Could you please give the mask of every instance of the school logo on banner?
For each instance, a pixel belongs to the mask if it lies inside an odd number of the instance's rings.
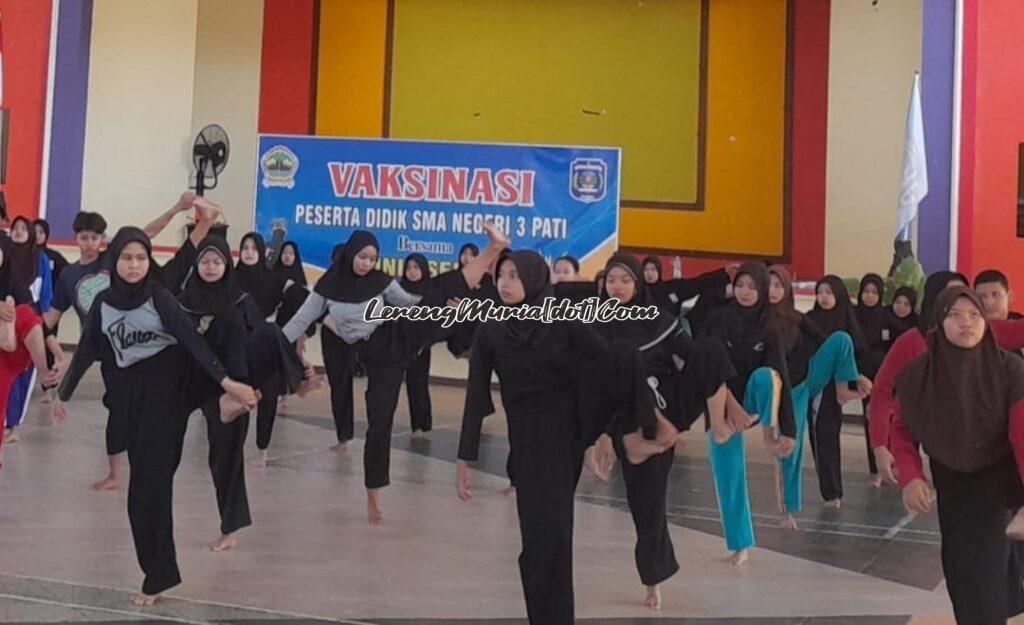
[[[604,199],[606,193],[607,169],[606,163],[602,159],[586,158],[578,158],[571,161],[570,184],[570,194],[573,199],[586,203],[593,203]]]
[[[262,184],[264,188],[281,187],[291,189],[295,186],[294,177],[298,169],[299,161],[296,155],[288,148],[282,145],[276,145],[268,150],[260,159],[260,163],[263,176]]]

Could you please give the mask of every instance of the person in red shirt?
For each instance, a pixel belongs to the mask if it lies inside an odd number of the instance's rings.
[[[902,334],[893,344],[875,378],[869,410],[869,430],[871,443],[880,475],[890,484],[898,484],[894,459],[889,444],[891,418],[897,404],[894,392],[894,379],[908,363],[928,350],[924,334],[937,323],[933,313],[937,298],[947,286],[968,284],[966,277],[961,274],[947,271],[940,271],[929,277],[926,283],[918,327]],[[1024,323],[1019,321],[989,320],[989,326],[998,345],[1002,348],[1012,351],[1024,349]]]
[[[906,510],[919,514],[927,513],[937,497],[943,568],[957,623],[986,624],[1003,623],[1018,612],[1024,596],[1020,571],[1013,564],[1011,544],[1006,535],[1010,510],[1018,506],[1024,491],[1018,469],[1024,459],[1024,360],[998,346],[986,323],[981,298],[967,286],[945,288],[936,301],[935,327],[927,333],[927,350],[904,367],[895,380],[898,403],[892,417],[889,446],[896,460]],[[924,475],[920,446],[929,454],[934,494]]]
[[[41,379],[44,385],[57,383],[59,371],[50,369],[46,361],[46,350],[41,317],[36,312],[32,304],[31,295],[26,288],[15,286],[11,281],[10,257],[11,241],[4,237],[0,242],[0,429],[3,428],[10,391],[16,379],[33,364],[42,372]]]

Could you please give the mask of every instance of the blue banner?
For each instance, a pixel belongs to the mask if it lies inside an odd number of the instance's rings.
[[[490,219],[511,237],[513,249],[534,249],[551,260],[567,253],[582,260],[618,234],[620,150],[616,148],[561,147],[271,135],[259,136],[254,227],[267,238],[271,256],[286,239],[298,243],[305,264],[326,269],[334,246],[345,241],[354,229],[373,231],[380,241],[381,270],[393,275],[400,273],[404,258],[415,251],[426,255],[434,274],[453,268],[460,246],[471,241],[482,248],[487,242],[481,223]]]

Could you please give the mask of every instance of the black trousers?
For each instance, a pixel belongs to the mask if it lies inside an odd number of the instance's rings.
[[[322,354],[330,389],[331,408],[335,424],[337,441],[346,442],[354,437],[354,419],[353,380],[357,347],[348,344],[324,326],[321,331],[321,342]]]
[[[261,398],[257,404],[256,417],[256,438],[257,448],[262,451],[267,449],[270,444],[278,407],[278,395],[269,389],[261,388]],[[248,415],[246,415],[246,421],[248,424]]]
[[[826,385],[821,397],[820,407],[815,415],[812,409],[813,423],[809,430],[812,453],[815,460],[821,495],[826,502],[843,498],[840,438],[842,423],[842,410],[837,401],[834,385]]]
[[[1024,595],[1018,549],[1005,535],[1005,528],[1010,518],[1012,509],[1019,503],[1020,482],[1014,460],[1010,457],[996,465],[973,473],[957,472],[932,459],[931,468],[938,499],[938,513],[942,545],[942,562],[948,590],[958,625],[1003,625],[1008,617],[1019,613],[1024,605]]]
[[[366,488],[381,488],[390,485],[390,457],[392,429],[400,391],[406,368],[405,363],[380,361],[365,362],[368,381],[368,385],[365,394],[368,426],[364,450],[364,482]]]
[[[225,425],[220,418],[219,402],[215,401],[203,406],[203,412],[207,425],[207,435],[209,448],[208,462],[216,493],[217,503],[221,521],[220,529],[222,534],[230,534],[252,524],[245,480],[244,461],[244,445],[249,425],[250,417],[248,413],[241,415],[231,423]]]
[[[679,569],[667,524],[667,495],[668,479],[674,459],[674,448],[651,457],[639,465],[630,464],[627,460],[621,437],[614,437],[613,442],[620,465],[626,489],[627,500],[636,531],[637,539],[634,553],[637,569],[642,583],[647,586],[659,584],[673,576]]]
[[[420,352],[407,368],[405,374],[405,383],[410,412],[410,424],[413,431],[429,432],[432,428],[432,409],[429,388],[429,375],[431,359],[431,352],[429,346]]]
[[[517,491],[517,505],[522,543],[522,550],[518,560],[529,620],[532,625],[568,625],[574,623],[573,554],[574,494],[582,466],[582,452],[576,439],[568,436],[559,422],[564,422],[571,411],[558,413],[559,401],[554,401],[553,410],[525,415],[510,414],[510,441],[512,448],[511,458]]]
[[[182,383],[187,376],[185,361],[177,347],[168,347],[160,353],[132,366],[119,382],[127,384],[115,395],[116,404],[110,411],[126,418],[127,448],[130,473],[128,488],[127,509],[137,558],[144,575],[142,592],[151,595],[161,593],[181,582],[174,541],[172,505],[174,475],[180,462],[185,431],[190,410],[183,398],[184,390]],[[111,380],[104,380],[108,387],[112,386]]]

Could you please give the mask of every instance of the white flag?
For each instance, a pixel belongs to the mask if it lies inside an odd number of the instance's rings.
[[[899,203],[897,218],[896,237],[905,241],[910,237],[910,225],[917,216],[919,203],[928,194],[928,183],[919,74],[915,73],[906,124]]]

